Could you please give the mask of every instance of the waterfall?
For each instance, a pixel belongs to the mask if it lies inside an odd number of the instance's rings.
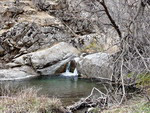
[[[72,63],[68,62],[66,69],[66,72],[70,72],[70,64]]]
[[[76,75],[78,75],[77,69],[75,68],[73,73]]]
[[[69,77],[74,76],[78,76],[78,73],[76,67],[73,72],[70,72],[70,68],[71,62],[68,62],[66,69],[66,71],[60,75],[65,76],[71,76]]]

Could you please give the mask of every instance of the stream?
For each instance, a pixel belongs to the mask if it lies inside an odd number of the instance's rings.
[[[39,87],[40,89],[37,95],[47,95],[49,97],[55,97],[60,98],[63,103],[63,105],[68,105],[72,104],[77,101],[81,98],[85,97],[89,95],[93,87],[95,87],[101,90],[102,91],[104,91],[104,88],[100,85],[95,82],[93,82],[89,80],[82,79],[74,76],[75,77],[61,76],[52,76],[54,77],[46,76],[43,76],[35,78],[29,80],[13,81],[9,81],[1,83],[1,85],[8,85],[8,84],[13,88],[14,86],[14,90],[17,87],[22,88],[33,87],[38,89]]]

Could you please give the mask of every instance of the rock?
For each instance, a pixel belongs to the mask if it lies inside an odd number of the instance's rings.
[[[21,8],[19,7],[14,6],[16,7],[11,7],[6,9],[6,10],[3,14],[2,16],[6,18],[14,18],[20,14],[21,14],[25,11]]]
[[[92,3],[95,1],[90,2],[92,1],[89,0],[83,1],[82,2],[79,0],[60,0],[57,6],[58,7],[60,7],[53,10],[48,10],[48,12],[52,15],[56,15],[54,16],[64,21],[67,26],[74,32],[73,35],[77,34],[78,35],[83,35],[93,33],[95,33],[96,29],[95,31],[94,25],[97,25],[101,22],[97,19],[98,17],[92,13],[97,12],[97,6],[93,5]],[[92,9],[93,11],[94,12],[90,13]],[[98,27],[100,26],[101,28],[100,24]],[[77,12],[79,13],[76,13]]]
[[[65,72],[66,68],[66,64],[74,58],[74,56],[69,56],[69,57],[61,61],[60,61],[57,63],[53,65],[42,69],[38,69],[37,72],[38,72],[42,75],[46,75],[59,74],[63,72]]]
[[[37,23],[22,22],[17,24],[9,30],[8,31],[3,33],[0,37],[0,41],[3,48],[5,50],[5,54],[10,54],[11,58],[10,59],[14,58],[14,56],[18,54],[22,54],[32,52],[42,48],[48,47],[52,45],[57,42],[63,41],[67,41],[70,37],[70,35],[61,27],[54,27],[52,26],[42,27],[36,24]],[[24,49],[25,51],[22,51],[22,47]],[[7,58],[6,55],[5,58]]]
[[[1,57],[4,53],[4,50],[0,45],[0,55]]]
[[[14,63],[20,64],[23,65],[30,65],[34,67],[34,69],[35,69],[42,75],[49,75],[58,73],[58,70],[61,70],[61,68],[75,56],[78,56],[79,52],[77,49],[67,43],[63,42],[61,42],[49,48],[44,49],[40,50],[27,54],[21,56],[15,59],[14,58]]]
[[[86,57],[81,57],[80,59],[76,60],[77,64],[77,69],[79,73],[80,74],[82,75],[80,76],[85,76],[91,78],[98,78],[102,79],[111,80],[112,70],[112,68],[110,64],[109,65],[109,60],[111,59],[109,54],[105,53],[93,53],[95,54],[91,54],[84,56]]]
[[[51,9],[57,9],[55,8],[57,5],[57,1],[53,0],[32,0],[33,5],[39,10],[42,11],[47,11]]]
[[[37,24],[38,25],[43,27],[43,26],[47,27],[45,26],[63,26],[59,20],[53,16],[51,16],[45,12],[34,12],[34,10],[30,10],[28,11],[27,9],[26,13],[28,14],[22,15],[20,16],[18,20],[18,22],[28,22],[32,23],[33,22]]]
[[[39,75],[30,67],[28,66],[23,66],[21,67],[6,69],[0,69],[0,81],[3,80],[15,80],[26,79],[36,77]]]
[[[15,25],[13,24],[15,24],[18,17],[18,16],[23,14],[24,12],[24,10],[23,10],[21,5],[17,6],[15,5],[13,1],[10,1],[6,0],[4,1],[0,1],[0,7],[2,10],[0,12],[0,19],[1,17],[0,22],[1,23],[0,27],[4,29],[9,29]]]
[[[21,65],[11,62],[9,63],[7,63],[6,66],[8,68],[20,67]]]
[[[108,53],[114,53],[118,51],[118,49],[117,45],[115,46],[114,46],[117,41],[112,38],[116,36],[107,36],[109,35],[102,33],[100,34],[96,33],[92,33],[94,34],[90,34],[76,37],[77,38],[72,38],[70,41],[71,44],[82,51],[82,52],[93,53],[98,52],[102,52],[104,51]],[[118,37],[115,38],[118,39]]]
[[[1,61],[0,64],[0,69],[3,69],[5,66]]]

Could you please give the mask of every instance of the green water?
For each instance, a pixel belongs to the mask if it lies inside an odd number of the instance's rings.
[[[31,87],[40,88],[38,95],[47,95],[49,97],[56,97],[61,99],[64,105],[67,105],[72,104],[77,101],[81,98],[85,97],[89,95],[93,87],[95,87],[101,90],[102,91],[104,91],[103,87],[95,82],[89,81],[91,80],[80,79],[76,77],[68,77],[59,76],[55,77],[42,77],[36,78],[29,80],[17,81],[13,81],[5,82],[5,84],[10,84],[11,87]]]

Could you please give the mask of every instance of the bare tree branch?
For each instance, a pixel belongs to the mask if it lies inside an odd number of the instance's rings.
[[[118,25],[117,25],[115,21],[110,14],[107,7],[105,3],[105,0],[99,1],[101,0],[97,0],[103,7],[105,12],[109,19],[113,27],[114,27],[118,34],[121,40],[122,36],[122,34],[120,30]]]

